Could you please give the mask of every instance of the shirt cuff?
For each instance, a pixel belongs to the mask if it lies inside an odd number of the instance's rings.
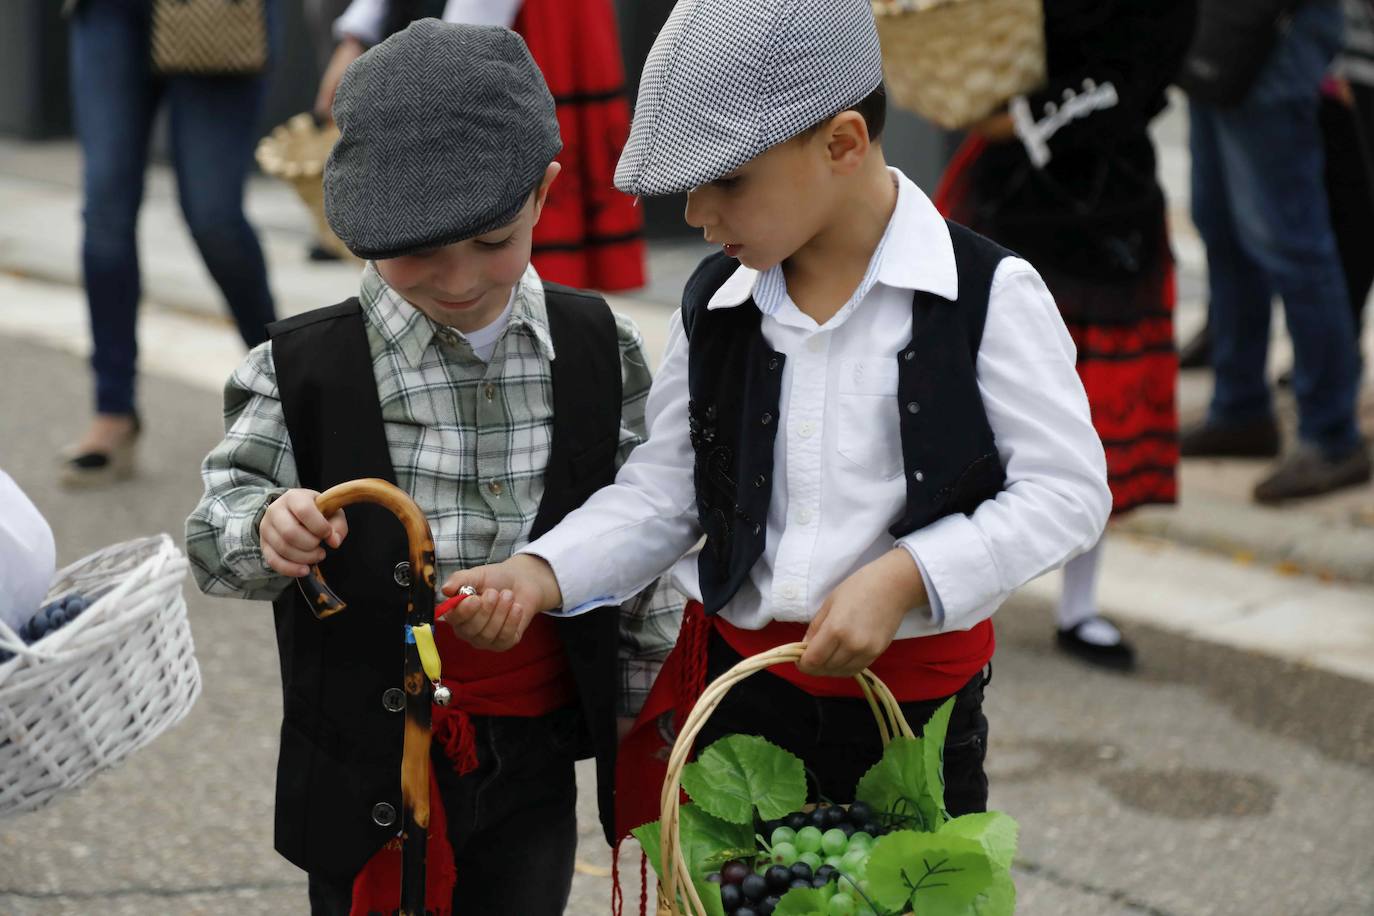
[[[341,41],[347,37],[352,37],[370,47],[379,43],[383,37],[382,32],[384,16],[383,7],[378,5],[355,2],[340,16],[333,22],[333,36],[336,41]]]
[[[933,623],[942,632],[963,629],[962,621],[979,610],[1005,597],[996,563],[977,528],[967,516],[955,514],[943,518],[898,540],[898,544],[909,552],[919,569],[928,592]]]
[[[286,492],[286,488],[275,488],[265,492],[262,504],[255,512],[230,518],[225,524],[224,535],[225,552],[223,559],[224,566],[236,577],[246,582],[256,582],[268,579],[285,578],[266,564],[262,554],[259,529],[267,508],[278,498]]]

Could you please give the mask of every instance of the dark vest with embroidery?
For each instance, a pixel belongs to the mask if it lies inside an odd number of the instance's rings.
[[[762,314],[752,301],[738,307],[710,310],[706,304],[739,264],[721,253],[703,260],[687,284],[683,301],[683,322],[689,341],[689,416],[698,516],[707,540],[698,560],[703,603],[708,614],[717,613],[738,591],[764,550],[785,357],[768,346],[761,329]],[[1005,475],[977,385],[976,366],[994,273],[1008,251],[958,224],[948,223],[958,269],[959,297],[954,303],[925,291],[914,295],[912,340],[898,353],[899,389],[891,407],[900,428],[907,493],[905,511],[889,532],[898,538],[955,512],[968,514],[1003,489]]]
[[[395,710],[403,663],[402,631],[408,583],[406,538],[398,521],[386,510],[369,504],[348,507],[349,536],[321,565],[327,580],[350,607],[326,622],[315,618],[296,587],[289,587],[274,603],[283,690],[284,713],[277,781],[275,840],[279,853],[306,871],[348,882],[397,829],[374,822],[374,806],[387,805],[399,813],[403,713]],[[275,323],[270,330],[279,389],[301,486],[319,491],[354,478],[377,477],[395,483],[362,312],[357,299]],[[623,385],[614,317],[602,298],[546,283],[548,321],[557,357],[552,363],[553,433],[544,494],[531,534],[537,537],[615,477]],[[577,687],[585,728],[582,757],[596,755],[602,822],[609,842],[612,824],[618,629],[615,607],[557,622]]]

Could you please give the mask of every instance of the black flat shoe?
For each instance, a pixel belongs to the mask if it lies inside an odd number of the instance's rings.
[[[1056,630],[1056,643],[1059,650],[1089,664],[1109,670],[1125,672],[1135,670],[1135,651],[1113,624],[1101,617],[1091,617],[1070,628]],[[1102,633],[1109,628],[1111,633]]]
[[[141,426],[138,416],[134,414],[132,432],[120,443],[108,451],[92,450],[78,452],[71,446],[61,454],[60,484],[68,489],[82,489],[99,487],[132,477],[135,472],[136,445],[141,432]]]

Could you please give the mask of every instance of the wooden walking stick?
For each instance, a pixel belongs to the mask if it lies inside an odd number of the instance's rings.
[[[430,779],[431,701],[447,704],[448,690],[435,684],[434,699],[416,640],[409,637],[405,646],[403,683],[406,696],[404,735],[401,772],[403,819],[402,824],[402,876],[400,913],[404,916],[421,916],[425,911],[427,834],[430,818]],[[401,521],[407,535],[410,570],[409,598],[405,617],[406,635],[433,624],[435,605],[435,564],[433,538],[425,515],[406,493],[384,480],[372,478],[352,481],[328,489],[316,499],[317,507],[326,517],[352,503],[373,503],[389,510]],[[312,566],[309,576],[297,580],[316,616],[323,620],[343,611],[347,605],[334,593],[324,579],[318,566]]]

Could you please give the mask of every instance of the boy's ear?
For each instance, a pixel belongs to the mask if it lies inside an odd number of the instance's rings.
[[[561,172],[561,164],[555,161],[550,163],[546,170],[543,178],[535,193],[533,219],[534,223],[538,222],[551,185]]]
[[[849,110],[836,115],[825,127],[827,155],[832,169],[842,174],[848,174],[858,169],[865,159],[872,145],[869,135],[867,124],[862,115],[855,111]]]

